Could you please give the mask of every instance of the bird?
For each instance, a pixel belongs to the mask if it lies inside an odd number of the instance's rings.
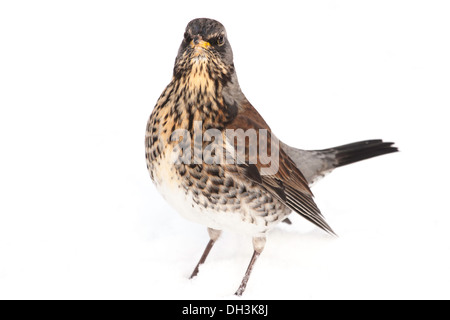
[[[283,143],[271,130],[268,124],[247,99],[240,87],[233,60],[233,52],[224,26],[214,19],[200,18],[188,22],[176,57],[171,81],[160,96],[147,122],[145,138],[145,152],[147,168],[156,188],[170,205],[185,218],[207,227],[209,241],[190,278],[196,277],[200,269],[223,230],[251,236],[253,247],[253,254],[235,295],[241,296],[244,292],[256,261],[264,249],[268,232],[281,222],[290,223],[288,216],[295,212],[329,234],[336,235],[316,205],[310,186],[336,168],[370,158],[399,151],[395,144],[378,139],[361,141],[332,148],[317,150],[302,150]]]

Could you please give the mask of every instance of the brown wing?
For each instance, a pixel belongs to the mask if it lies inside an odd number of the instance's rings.
[[[328,233],[335,234],[325,220],[313,199],[313,195],[309,187],[306,179],[289,156],[283,151],[277,143],[272,144],[273,139],[276,139],[269,127],[261,116],[250,103],[246,102],[241,107],[238,113],[231,122],[226,125],[226,129],[241,129],[246,132],[249,129],[254,129],[258,137],[258,151],[263,150],[262,154],[266,154],[273,155],[270,151],[279,153],[278,160],[275,167],[279,168],[269,174],[261,174],[263,169],[269,167],[264,163],[267,163],[267,159],[261,159],[261,151],[258,154],[256,163],[250,163],[248,156],[249,146],[249,142],[245,142],[246,159],[245,164],[239,165],[239,171],[247,178],[262,186],[292,210],[293,210]],[[267,135],[259,135],[260,129],[267,129]],[[229,141],[233,146],[240,142],[236,141]],[[276,161],[276,156],[272,160]]]

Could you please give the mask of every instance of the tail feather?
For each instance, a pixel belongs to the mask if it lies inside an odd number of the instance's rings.
[[[362,141],[344,145],[325,150],[322,151],[329,151],[335,153],[335,167],[339,167],[363,160],[382,155],[397,152],[398,148],[393,146],[394,143],[388,142],[384,142],[381,140],[365,140],[367,141]]]
[[[310,185],[316,182],[334,169],[343,166],[363,160],[382,155],[397,152],[398,148],[393,146],[393,142],[384,142],[381,140],[367,140],[321,150],[303,150],[294,148],[282,143],[281,145],[283,149],[295,163],[307,180]]]

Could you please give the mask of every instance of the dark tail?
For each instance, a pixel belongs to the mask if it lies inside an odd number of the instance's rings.
[[[366,140],[336,147],[329,149],[323,151],[329,151],[334,153],[336,158],[335,167],[339,167],[363,160],[382,155],[397,152],[398,148],[393,146],[394,143],[388,142],[384,142],[381,140]]]

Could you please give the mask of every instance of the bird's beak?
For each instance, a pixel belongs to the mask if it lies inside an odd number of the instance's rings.
[[[200,48],[207,49],[211,46],[209,42],[204,41],[200,39],[196,38],[190,42],[190,46],[193,48]]]

